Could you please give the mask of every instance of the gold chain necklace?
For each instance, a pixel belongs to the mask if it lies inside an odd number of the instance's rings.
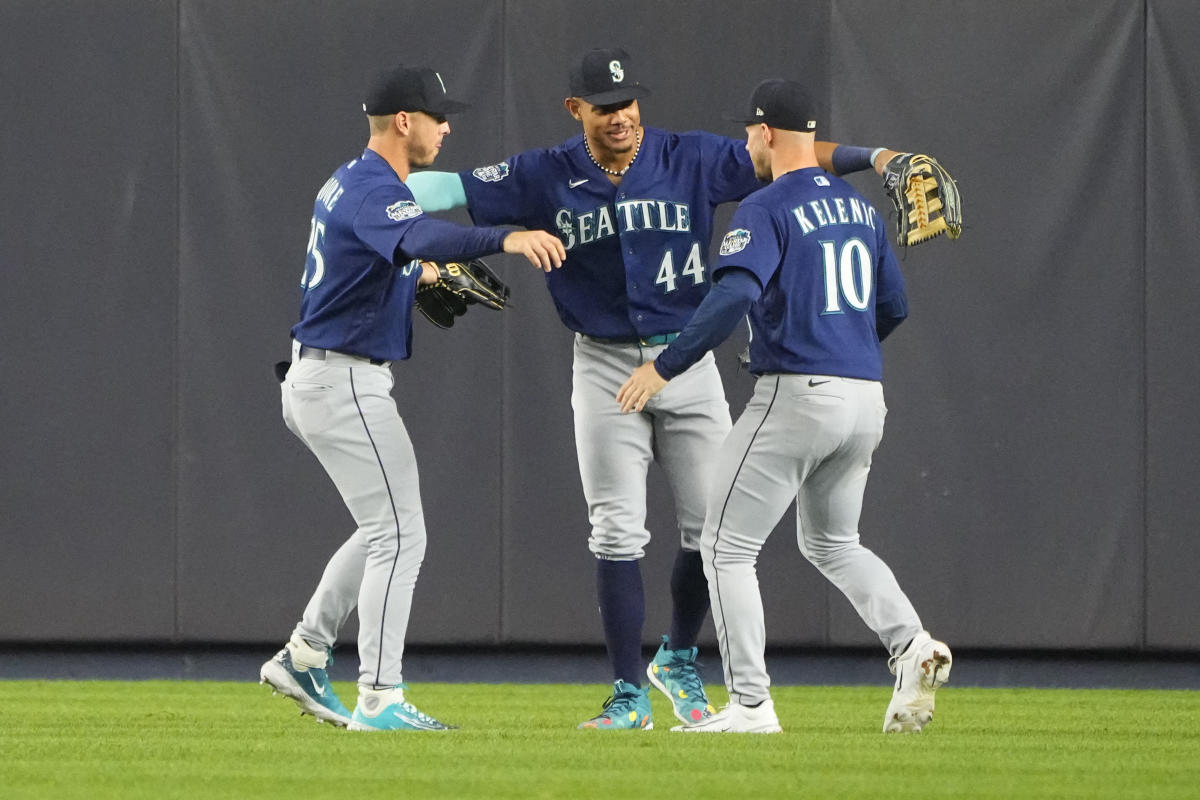
[[[601,170],[605,173],[610,175],[619,177],[624,175],[634,163],[640,151],[642,140],[640,129],[637,133],[637,141],[634,154],[629,163],[625,167],[620,170],[614,170],[604,166],[597,160],[590,149],[586,134],[584,137],[585,150],[591,161]]]

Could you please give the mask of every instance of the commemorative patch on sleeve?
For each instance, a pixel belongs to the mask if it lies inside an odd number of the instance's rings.
[[[735,229],[726,234],[721,243],[719,251],[719,255],[724,256],[731,255],[741,251],[748,245],[751,239],[751,232],[745,229]]]
[[[409,200],[403,200],[392,204],[386,208],[386,213],[389,218],[395,221],[401,221],[419,216],[424,212],[415,201]]]
[[[510,168],[507,162],[501,162],[494,165],[477,168],[472,173],[474,177],[483,182],[497,182],[507,177],[510,172]]]

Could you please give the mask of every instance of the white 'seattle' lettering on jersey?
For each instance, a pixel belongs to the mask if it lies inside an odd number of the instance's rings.
[[[588,158],[581,134],[553,148],[523,152],[495,165],[460,172],[473,221],[481,225],[510,224],[555,231],[568,251],[565,266],[545,276],[562,322],[573,331],[600,338],[645,337],[680,331],[709,290],[709,251],[715,207],[722,203],[739,200],[760,187],[743,142],[704,132],[674,133],[646,126],[636,162],[616,187]]]

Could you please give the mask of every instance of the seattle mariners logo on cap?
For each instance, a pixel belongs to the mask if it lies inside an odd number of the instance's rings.
[[[751,232],[745,229],[735,229],[726,234],[722,241],[719,251],[719,255],[724,256],[731,255],[741,251],[748,245],[751,239]]]
[[[386,209],[386,213],[389,218],[395,221],[400,221],[413,218],[420,215],[424,212],[419,205],[414,201],[408,200],[404,200],[391,204]]]
[[[510,168],[506,161],[498,164],[479,168],[473,170],[472,175],[479,180],[485,182],[497,182],[503,179],[509,175]]]

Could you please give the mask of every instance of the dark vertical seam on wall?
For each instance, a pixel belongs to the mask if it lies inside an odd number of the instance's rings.
[[[1143,0],[1142,6],[1143,36],[1143,139],[1142,143],[1143,153],[1142,276],[1141,308],[1142,324],[1142,433],[1141,520],[1142,524],[1141,549],[1141,649],[1145,650],[1148,642],[1149,558],[1150,516],[1149,512],[1150,470],[1150,443],[1149,336],[1149,267],[1148,214],[1149,192],[1148,188],[1149,146],[1149,54],[1150,24],[1148,10],[1148,0]]]
[[[508,402],[510,387],[510,356],[500,360],[501,368],[500,384],[501,392],[499,407],[500,418],[499,435],[499,505],[498,567],[497,626],[494,640],[498,643],[503,643],[506,637],[505,622],[506,579],[507,573],[505,560],[506,540],[511,533],[508,526],[511,516],[508,511],[506,471],[508,428]],[[508,70],[509,26],[510,12],[508,0],[501,2],[502,30],[500,59],[502,80],[501,93],[502,108],[507,109],[508,105],[504,100],[509,81]],[[501,321],[505,335],[500,338],[506,352],[511,352],[507,346],[512,331],[506,314]],[[500,141],[504,144],[502,150],[507,153],[507,110],[501,114],[501,134]]]
[[[180,328],[182,283],[182,225],[181,136],[182,74],[182,0],[175,0],[175,85],[176,93],[174,106],[175,118],[174,144],[175,216],[175,280],[174,335],[172,345],[172,390],[173,406],[172,434],[172,466],[175,484],[172,492],[173,544],[172,562],[173,566],[173,639],[177,642],[182,640],[180,609],[181,548],[180,539],[182,534],[180,493],[182,486],[182,459],[180,454],[181,422],[180,340],[182,333]]]
[[[833,2],[826,6],[826,45],[825,49],[827,64],[827,95],[830,99],[830,118],[833,122],[832,112],[834,87],[834,71],[835,67],[833,25]],[[832,629],[831,621],[833,584],[829,581],[823,581],[823,611],[822,618],[823,632],[822,636],[823,644],[827,647],[831,645]],[[799,499],[797,495],[797,504],[795,508],[795,523],[798,534],[800,533],[800,516]],[[747,325],[752,329],[747,315]]]

